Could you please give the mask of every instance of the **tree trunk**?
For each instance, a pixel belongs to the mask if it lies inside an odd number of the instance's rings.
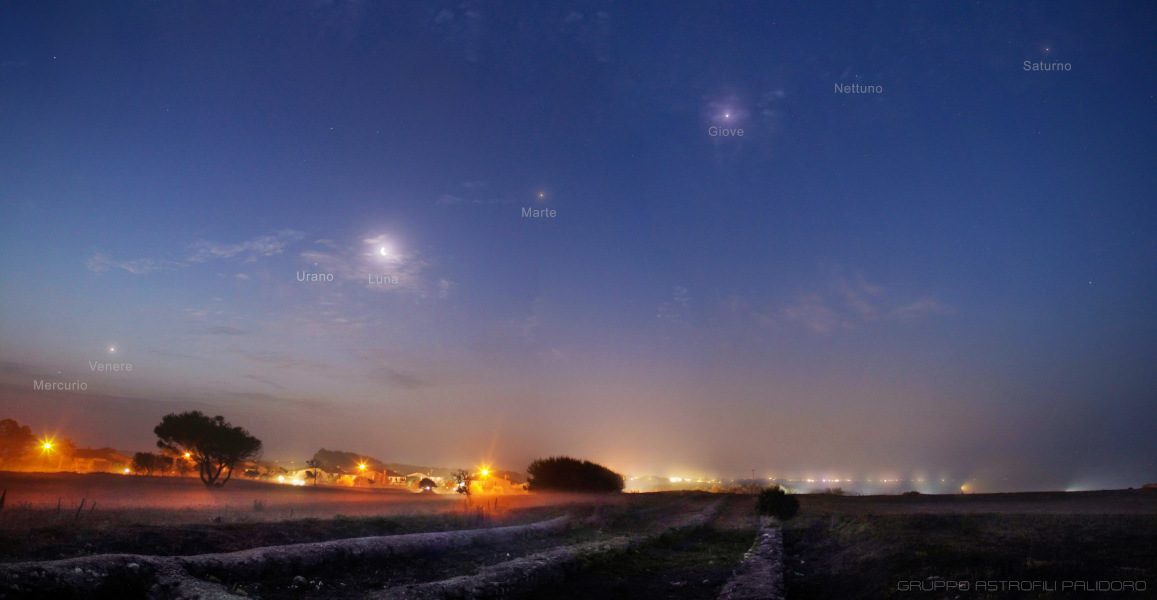
[[[230,465],[229,466],[228,472],[224,480],[217,484],[219,486],[224,486],[231,477],[232,471],[233,471],[233,467],[234,466]]]

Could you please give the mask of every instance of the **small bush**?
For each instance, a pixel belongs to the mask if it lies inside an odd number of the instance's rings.
[[[789,520],[798,513],[799,503],[796,497],[788,494],[777,485],[764,490],[759,494],[756,505],[757,514],[772,516],[782,520]]]

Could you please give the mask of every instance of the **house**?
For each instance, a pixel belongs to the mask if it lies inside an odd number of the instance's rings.
[[[359,475],[355,472],[350,472],[345,470],[340,467],[335,467],[327,472],[323,471],[323,475],[328,477],[322,479],[320,483],[326,483],[326,479],[329,479],[329,484],[334,485],[355,486]]]
[[[406,486],[407,482],[407,476],[392,470],[387,469],[381,472],[383,482],[388,485]]]
[[[526,489],[522,484],[512,480],[505,474],[499,474],[493,473],[485,474],[479,473],[472,476],[470,483],[470,488],[472,493],[486,494],[514,494],[525,493]]]
[[[79,473],[95,473],[99,472],[114,473],[122,473],[131,466],[131,461],[129,457],[119,454],[111,448],[100,448],[98,449],[78,449],[74,451],[72,458],[75,471]]]
[[[284,473],[277,476],[278,482],[285,483],[292,483],[298,485],[315,485],[314,476],[318,469],[307,468],[303,469],[289,470]],[[320,485],[325,479],[315,482]]]

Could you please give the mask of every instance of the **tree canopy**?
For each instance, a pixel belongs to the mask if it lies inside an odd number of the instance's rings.
[[[22,459],[31,451],[37,440],[28,426],[21,426],[16,420],[8,418],[0,421],[0,465],[7,466]]]
[[[378,459],[371,457],[341,450],[329,450],[322,448],[317,451],[311,459],[316,462],[316,467],[326,470],[332,470],[336,468],[340,468],[348,472],[355,472],[360,471],[359,466],[364,463],[368,470],[380,471],[385,469],[386,465]]]
[[[532,491],[601,492],[621,492],[625,485],[623,476],[603,466],[587,460],[581,460],[565,456],[534,460],[529,466],[527,470],[529,476],[528,489]]]
[[[192,461],[198,466],[201,479],[206,486],[223,486],[231,477],[233,469],[238,463],[259,458],[263,443],[242,427],[232,425],[222,416],[209,417],[198,410],[166,415],[154,430],[158,438],[157,447],[178,456],[188,453]],[[219,478],[227,470],[224,479]]]
[[[163,472],[174,466],[174,460],[172,457],[146,452],[136,452],[132,458],[132,470],[138,474],[143,473],[150,476],[155,471]]]

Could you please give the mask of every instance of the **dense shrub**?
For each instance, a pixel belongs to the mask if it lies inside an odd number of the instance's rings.
[[[788,494],[777,485],[764,490],[759,494],[756,505],[757,512],[762,515],[772,516],[782,520],[789,520],[798,513],[799,503],[796,497]]]
[[[564,456],[534,460],[527,469],[529,477],[528,487],[529,491],[601,492],[621,492],[625,485],[623,476],[601,465],[589,461]]]

